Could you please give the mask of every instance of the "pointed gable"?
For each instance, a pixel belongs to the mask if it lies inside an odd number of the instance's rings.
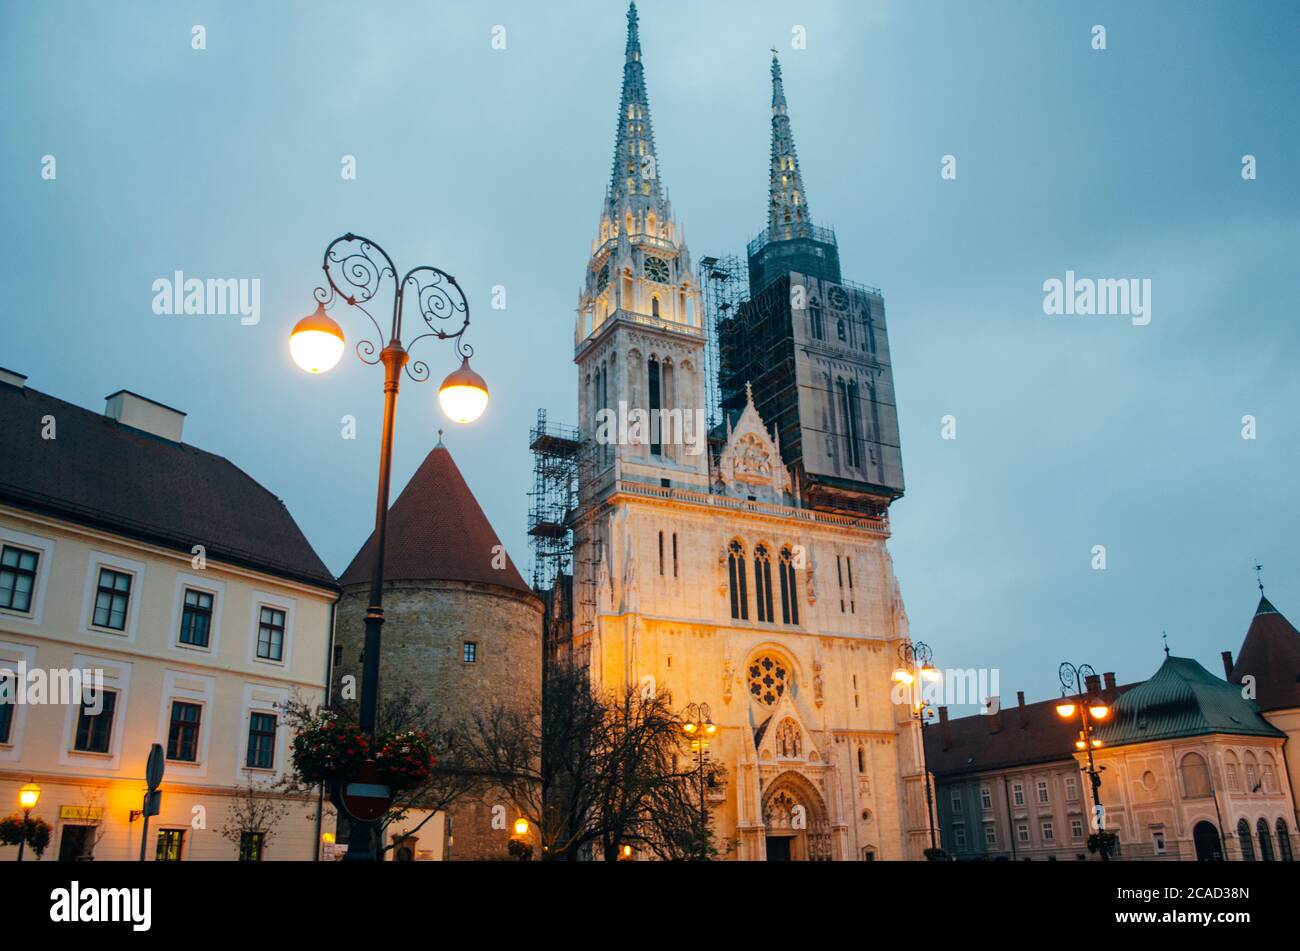
[[[754,404],[751,387],[746,383],[747,403],[733,425],[729,419],[727,439],[719,457],[719,475],[729,494],[744,498],[752,496],[759,500],[782,502],[792,487],[790,475],[781,458],[778,444],[768,432]]]
[[[384,580],[452,580],[496,585],[525,593],[532,593],[506,552],[447,449],[440,445],[431,451],[388,511]],[[341,585],[369,583],[375,545],[373,532],[340,578]],[[503,568],[493,567],[494,558]]]
[[[1300,708],[1300,632],[1262,595],[1237,657],[1229,680],[1239,685],[1247,675],[1254,678],[1257,702],[1262,711]]]

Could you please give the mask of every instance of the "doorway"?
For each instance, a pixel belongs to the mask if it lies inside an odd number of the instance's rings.
[[[93,859],[93,851],[95,840],[95,826],[87,825],[63,825],[58,857],[58,861],[89,861]]]
[[[1197,861],[1224,861],[1221,843],[1217,828],[1208,821],[1201,821],[1194,827],[1193,835],[1196,857]]]
[[[791,836],[777,836],[767,835],[766,840],[766,853],[767,861],[791,861]]]

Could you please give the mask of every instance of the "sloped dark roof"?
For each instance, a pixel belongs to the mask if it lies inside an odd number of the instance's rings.
[[[1116,745],[1203,735],[1216,733],[1263,736],[1285,736],[1259,715],[1256,704],[1243,698],[1239,687],[1214,676],[1194,659],[1167,656],[1160,668],[1150,679],[1119,698],[1113,706],[1113,714],[1097,731],[1097,737],[1108,745]]]
[[[1069,759],[1073,757],[1079,725],[1077,719],[1065,720],[1055,712],[1057,699],[1002,708],[997,717],[981,714],[951,719],[946,726],[951,743],[945,750],[943,724],[929,722],[925,728],[925,745],[928,768],[939,777]],[[1116,687],[1116,696],[1121,696],[1137,685],[1129,684]]]
[[[504,550],[498,538],[447,449],[440,445],[430,452],[389,510],[384,571],[385,580],[455,580],[496,585],[534,595]],[[369,583],[375,545],[373,532],[339,579],[342,585]],[[505,560],[502,568],[492,567],[498,550]]]
[[[282,502],[227,459],[186,444],[163,439],[33,389],[0,383],[0,502],[189,553],[194,545],[203,545],[209,558],[332,589],[334,578],[312,548]],[[55,418],[55,439],[42,438],[43,416]]]
[[[1300,632],[1262,595],[1259,604],[1240,649],[1229,680],[1239,685],[1248,674],[1255,679],[1256,700],[1261,710],[1266,711],[1300,707]]]

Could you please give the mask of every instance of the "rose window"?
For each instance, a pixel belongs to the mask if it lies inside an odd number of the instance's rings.
[[[769,655],[763,655],[752,662],[748,668],[750,694],[756,700],[766,705],[773,705],[783,696],[787,688],[789,673],[785,664],[778,659]]]

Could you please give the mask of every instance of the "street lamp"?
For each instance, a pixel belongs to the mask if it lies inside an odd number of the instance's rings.
[[[362,339],[355,348],[359,360],[370,365],[382,364],[385,370],[384,407],[369,605],[366,611],[362,679],[359,701],[359,727],[372,739],[376,729],[381,633],[384,617],[382,603],[386,531],[396,402],[402,369],[414,383],[429,380],[429,366],[421,360],[409,361],[409,351],[426,336],[453,340],[462,363],[443,383],[438,397],[445,413],[456,422],[469,423],[481,415],[489,401],[486,383],[468,365],[474,350],[461,339],[469,324],[469,305],[455,277],[429,265],[416,266],[400,278],[389,254],[372,240],[348,232],[328,244],[322,264],[328,287],[316,288],[317,310],[297,323],[290,335],[289,348],[294,361],[307,372],[320,373],[331,369],[341,358],[345,343],[342,329],[326,312],[326,305],[338,298],[365,314],[375,329],[376,340]],[[351,821],[346,860],[375,860],[374,823]],[[385,335],[365,305],[373,300],[390,277],[394,282],[392,317],[387,345],[378,348]],[[402,343],[404,308],[410,294],[427,330]]]
[[[1093,685],[1099,682],[1095,670],[1087,664],[1077,666],[1063,661],[1058,670],[1063,696],[1054,709],[1062,719],[1071,720],[1077,711],[1080,722],[1080,729],[1075,743],[1076,749],[1087,753],[1087,772],[1090,779],[1101,861],[1109,861],[1109,854],[1104,825],[1104,811],[1101,805],[1099,791],[1101,783],[1100,770],[1095,764],[1093,750],[1103,747],[1103,741],[1094,736],[1095,724],[1105,720],[1110,714],[1110,708],[1101,695],[1088,696],[1090,679]]]
[[[19,789],[19,804],[23,811],[23,824],[17,857],[17,861],[21,862],[24,856],[25,846],[29,833],[30,825],[30,814],[40,799],[41,789],[39,785],[34,782],[30,782]]]
[[[699,800],[701,823],[708,823],[705,797],[705,778],[704,765],[710,741],[718,729],[711,719],[711,712],[708,703],[692,703],[687,706],[682,727],[684,733],[691,738],[691,749],[696,754],[699,777]],[[703,827],[701,833],[701,848],[702,842]]]
[[[909,641],[900,641],[898,652],[899,667],[893,672],[893,681],[910,687],[919,679],[933,682],[941,679],[942,673],[932,665],[932,649],[923,642]],[[934,818],[933,795],[927,761],[924,735],[928,710],[923,695],[923,689],[913,690],[914,699],[911,708],[911,717],[920,722],[921,736],[921,754],[926,796],[928,825],[932,850],[938,849]]]

